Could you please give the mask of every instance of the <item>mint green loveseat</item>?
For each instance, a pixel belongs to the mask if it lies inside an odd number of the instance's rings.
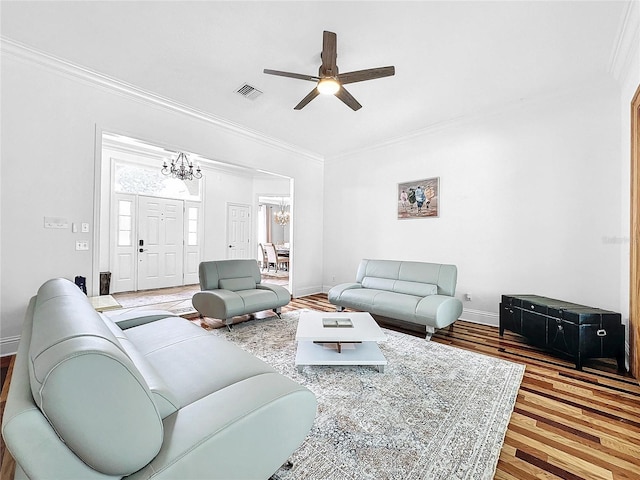
[[[282,465],[307,436],[315,417],[316,399],[312,392],[279,373],[251,354],[180,317],[154,312],[99,314],[76,285],[68,280],[54,279],[43,284],[28,306],[2,422],[2,432],[6,445],[16,462],[15,479],[143,480],[212,479],[267,479]]]
[[[339,284],[330,289],[328,293],[328,300],[340,310],[347,307],[425,328],[426,339],[430,339],[435,330],[449,326],[458,319],[463,310],[462,303],[454,297],[457,279],[457,267],[452,265],[410,261],[378,260],[363,259],[358,267],[355,282]]]

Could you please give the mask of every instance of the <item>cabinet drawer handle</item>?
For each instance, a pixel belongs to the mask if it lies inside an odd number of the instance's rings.
[[[533,311],[535,308],[532,304],[530,307]]]
[[[602,329],[598,330],[596,331],[597,336],[602,337],[606,336],[606,330]]]

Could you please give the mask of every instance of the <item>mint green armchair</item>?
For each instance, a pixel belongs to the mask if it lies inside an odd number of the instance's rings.
[[[256,260],[250,259],[233,259],[201,262],[199,268],[199,278],[202,291],[195,294],[192,299],[193,306],[202,316],[224,320],[230,329],[233,317],[271,309],[280,317],[281,308],[290,302],[291,296],[288,290],[281,286],[270,284],[262,284],[259,266]]]

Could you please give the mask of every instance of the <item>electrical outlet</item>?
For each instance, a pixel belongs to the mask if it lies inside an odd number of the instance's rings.
[[[88,242],[84,241],[76,241],[76,251],[85,251],[89,250]]]
[[[81,223],[81,232],[84,233],[88,233],[89,231],[89,223]]]

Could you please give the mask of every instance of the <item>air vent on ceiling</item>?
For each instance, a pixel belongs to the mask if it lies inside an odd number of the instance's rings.
[[[260,96],[263,92],[252,86],[246,83],[236,90],[236,92],[246,98],[253,100]]]

